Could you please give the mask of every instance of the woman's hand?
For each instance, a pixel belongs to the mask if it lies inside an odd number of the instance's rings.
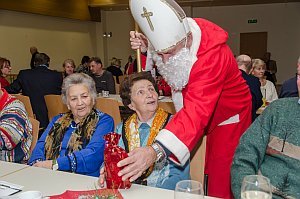
[[[128,179],[132,182],[142,175],[145,170],[147,169],[155,162],[156,158],[156,153],[152,147],[148,146],[147,147],[143,147],[137,148],[132,151],[128,153],[128,157],[118,162],[117,166],[120,167],[126,166],[117,175],[122,176],[122,180],[124,181]]]
[[[148,41],[146,37],[142,34],[135,31],[130,31],[130,36],[131,48],[134,50],[141,49],[141,52],[144,53],[147,51],[148,45]]]
[[[106,174],[105,167],[103,166],[100,171],[100,175],[98,181],[98,183],[102,189],[104,186],[104,185],[106,178]]]
[[[44,161],[39,161],[34,164],[33,165],[33,166],[38,167],[50,169],[52,169],[52,160],[46,160]]]

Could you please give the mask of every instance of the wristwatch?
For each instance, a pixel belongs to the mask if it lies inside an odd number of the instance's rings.
[[[53,159],[52,162],[52,170],[54,171],[58,170],[58,164],[56,159]]]
[[[156,153],[157,158],[156,159],[156,163],[160,163],[164,161],[166,159],[166,155],[165,152],[161,146],[157,143],[153,143],[151,146],[154,150]]]

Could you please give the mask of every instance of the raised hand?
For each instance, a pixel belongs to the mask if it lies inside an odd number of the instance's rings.
[[[132,182],[142,175],[144,171],[145,171],[155,162],[156,158],[156,153],[152,147],[146,146],[148,147],[143,147],[137,148],[132,151],[127,155],[130,156],[120,161],[116,166],[121,167],[126,166],[117,175],[122,176],[122,180],[124,181],[128,179]]]
[[[130,31],[130,40],[131,48],[134,50],[141,49],[141,52],[144,53],[147,51],[148,45],[148,41],[146,37],[141,33],[139,33],[135,31]]]

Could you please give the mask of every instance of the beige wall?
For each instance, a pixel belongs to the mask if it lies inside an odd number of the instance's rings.
[[[58,70],[62,70],[62,62],[67,58],[71,58],[75,60],[76,65],[79,65],[83,55],[98,55],[99,49],[100,48],[102,52],[102,38],[97,36],[98,32],[102,32],[102,28],[100,23],[75,20],[37,15],[3,10],[0,10],[0,42],[1,46],[0,51],[0,56],[5,57],[11,60],[13,68],[12,73],[17,73],[21,69],[29,68],[31,56],[29,50],[30,46],[36,46],[40,52],[45,52],[51,57],[50,68]]]
[[[112,37],[110,38],[105,38],[103,39],[107,41],[106,44],[107,50],[106,55],[104,58],[106,61],[105,66],[108,66],[110,63],[110,59],[113,57],[121,58],[121,60],[123,68],[126,63],[127,63],[128,57],[129,55],[134,53],[134,51],[130,49],[129,34],[130,30],[134,30],[134,22],[130,12],[128,11],[106,11],[108,12],[104,12],[105,17],[106,21],[105,19],[104,31],[108,32],[112,32]]]
[[[41,52],[45,52],[49,54],[51,58],[51,67],[61,71],[61,65],[64,59],[69,58],[73,58],[78,66],[83,55],[98,56],[102,59],[105,66],[108,66],[110,59],[114,56],[122,59],[122,67],[126,64],[128,55],[134,53],[130,48],[129,39],[129,31],[134,29],[134,23],[129,11],[102,11],[102,22],[91,22],[52,17],[1,10],[0,11],[0,41],[1,45],[0,52],[0,56],[9,58],[14,66],[13,73],[17,73],[21,69],[29,67],[30,58],[29,47],[33,45],[37,46]],[[273,59],[277,61],[278,65],[278,79],[279,83],[287,79],[295,73],[297,59],[300,54],[300,3],[287,3],[285,4],[275,4],[239,6],[227,6],[203,8],[197,8],[185,7],[184,9],[188,16],[206,18],[216,23],[225,29],[229,34],[229,44],[234,54],[239,54],[239,34],[246,32],[257,32],[268,31],[268,49],[272,54]],[[112,32],[113,36],[109,38],[102,37],[103,32]],[[247,24],[248,19],[258,19],[258,24]]]

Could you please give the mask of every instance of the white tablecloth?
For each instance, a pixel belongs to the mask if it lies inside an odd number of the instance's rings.
[[[97,188],[97,182],[98,178],[81,175],[65,172],[57,171],[53,171],[48,169],[33,167],[27,167],[22,169],[8,175],[0,178],[1,181],[5,181],[17,184],[24,186],[23,191],[35,190],[43,192],[43,196],[48,196],[60,194],[68,190],[91,190]],[[139,185],[132,185],[131,189],[125,190],[120,190],[122,196],[126,199],[151,199],[155,198],[160,199],[174,199],[174,191],[156,188]],[[12,167],[16,167],[16,165],[11,163],[5,164],[1,163],[0,167],[2,172],[4,171],[7,173]],[[204,197],[208,199],[212,199],[212,197]]]

